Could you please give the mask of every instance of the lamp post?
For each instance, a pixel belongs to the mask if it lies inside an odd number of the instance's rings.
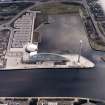
[[[80,62],[80,58],[82,49],[82,45],[83,41],[81,39],[80,41],[80,45],[78,57],[78,62]]]

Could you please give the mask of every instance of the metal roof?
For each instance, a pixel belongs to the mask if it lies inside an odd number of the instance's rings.
[[[67,61],[67,59],[61,55],[52,53],[39,53],[35,55],[30,57],[29,60],[32,61]]]

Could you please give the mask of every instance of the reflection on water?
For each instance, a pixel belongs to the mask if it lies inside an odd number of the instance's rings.
[[[105,99],[105,81],[104,83],[105,77],[105,73],[104,69],[99,69],[98,71],[95,67],[93,70],[87,70],[81,69],[83,70],[69,69],[46,69],[30,70],[24,71],[26,70],[20,71],[1,71],[0,74],[0,96],[76,96],[87,97],[96,98]]]

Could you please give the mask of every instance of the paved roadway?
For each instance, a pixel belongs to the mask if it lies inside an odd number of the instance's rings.
[[[86,0],[83,0],[83,4],[85,7],[88,13],[91,18],[96,29],[98,33],[99,37],[101,37],[103,40],[104,42],[105,40],[104,34],[103,36],[99,29],[97,24],[97,20],[96,22],[94,18],[94,15],[91,13],[90,8],[88,5]]]
[[[9,28],[9,25],[13,22],[24,13],[29,10],[30,10],[34,7],[42,4],[51,3],[60,2],[67,1],[69,0],[50,0],[46,2],[41,2],[38,0],[33,0],[27,1],[27,0],[23,2],[31,2],[35,3],[35,4],[21,11],[21,12],[8,22],[4,24],[0,25],[0,29],[4,29],[3,28],[5,29],[6,27]],[[72,0],[70,1],[72,2],[76,2],[81,3],[81,1],[75,0],[76,1]],[[15,3],[22,2],[20,1],[15,1]],[[0,2],[1,3],[9,3],[9,2]],[[10,4],[11,3],[14,3],[12,2],[10,0]],[[4,26],[5,24],[5,28]]]

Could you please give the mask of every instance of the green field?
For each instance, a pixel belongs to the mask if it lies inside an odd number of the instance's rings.
[[[82,9],[85,15],[86,13],[86,12],[82,6],[80,5],[75,4],[77,5],[74,4],[70,4],[56,3],[46,3],[48,4],[43,4],[39,6],[33,8],[32,10],[36,11],[37,10],[43,12],[41,13],[50,14],[58,14],[71,13],[75,13],[79,12],[79,9]]]
[[[10,20],[20,12],[26,8],[32,5],[32,3],[5,3],[3,4],[4,3],[0,4],[0,24],[2,24],[8,22]]]

